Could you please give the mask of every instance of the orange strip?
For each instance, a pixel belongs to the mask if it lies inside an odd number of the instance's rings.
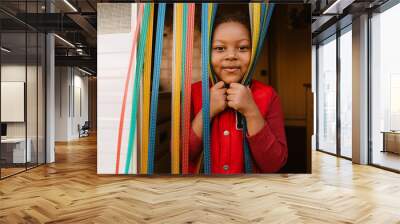
[[[184,97],[185,95],[184,104],[184,109],[183,134],[182,143],[183,147],[182,160],[182,174],[189,174],[189,132],[191,127],[190,122],[191,92],[192,67],[193,45],[194,21],[195,6],[192,2],[188,7],[188,16],[187,39],[186,57],[185,76],[185,90]]]

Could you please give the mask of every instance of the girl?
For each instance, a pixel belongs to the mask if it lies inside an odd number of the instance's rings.
[[[243,133],[237,122],[236,111],[240,112],[247,121],[247,131],[246,135],[251,153],[253,172],[257,173],[276,172],[287,162],[287,147],[282,112],[279,98],[275,91],[269,86],[253,79],[250,88],[240,84],[249,66],[252,51],[250,31],[248,17],[243,15],[244,13],[238,12],[234,13],[225,13],[216,17],[212,39],[211,62],[212,69],[220,81],[210,88],[211,152],[212,174],[236,174],[244,172]],[[191,123],[192,127],[190,131],[190,173],[196,173],[196,166],[201,158],[202,146],[202,111],[201,82],[192,84],[192,114],[194,118]]]

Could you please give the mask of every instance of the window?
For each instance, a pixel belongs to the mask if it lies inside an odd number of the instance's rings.
[[[13,17],[0,11],[1,22],[0,37],[0,44],[1,48],[0,57],[0,88],[1,92],[0,102],[2,137],[0,147],[0,178],[4,178],[37,166],[41,164],[45,163],[45,71],[45,60],[46,56],[45,47],[46,41],[45,34],[35,29],[20,22],[16,22]],[[44,5],[45,1],[37,1],[25,2],[19,1],[18,6],[20,9],[20,16],[24,13],[37,13],[41,12],[40,6]],[[14,3],[1,1],[0,6],[15,5]]]
[[[371,123],[370,135],[372,143],[371,155],[371,163],[396,170],[400,170],[400,103],[399,99],[400,93],[400,64],[398,59],[400,50],[400,31],[397,24],[400,20],[400,3],[391,8],[379,14],[374,14],[371,20],[371,78],[370,119]]]
[[[336,131],[337,133],[336,124],[336,76],[337,78],[336,65],[336,36],[333,36],[323,43],[319,45],[317,52],[318,56],[317,62],[318,64],[318,80],[317,99],[318,119],[317,148],[320,150],[336,154]]]
[[[352,155],[352,27],[351,24],[318,45],[317,52],[317,99],[317,149],[326,152],[334,154],[343,157],[351,159]]]
[[[352,158],[352,38],[351,25],[345,29],[340,37],[340,155],[345,157]]]

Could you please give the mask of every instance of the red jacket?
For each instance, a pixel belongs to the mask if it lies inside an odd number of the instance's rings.
[[[252,136],[247,135],[249,145],[252,156],[254,173],[266,173],[277,172],[286,162],[288,153],[284,127],[284,122],[283,115],[279,98],[273,88],[253,79],[251,87],[253,98],[266,122],[265,125],[259,132]],[[211,165],[213,174],[233,174],[244,173],[243,135],[241,130],[236,129],[236,112],[232,109],[227,109],[212,119],[210,137],[211,135]],[[202,147],[202,139],[197,136],[191,127],[190,134],[190,152],[189,173],[196,173],[196,165],[201,157]],[[191,100],[192,108],[191,114],[193,119],[199,113],[202,107],[202,101],[201,82],[197,82],[192,85]]]

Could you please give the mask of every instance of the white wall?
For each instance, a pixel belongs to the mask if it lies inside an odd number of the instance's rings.
[[[24,82],[26,85],[26,104],[22,108],[22,113],[26,113],[26,120],[21,122],[6,122],[7,126],[7,138],[25,138],[26,135],[29,140],[32,153],[32,161],[36,162],[36,158],[39,158],[39,163],[44,163],[44,147],[45,143],[44,138],[45,133],[44,128],[45,123],[44,118],[44,84],[43,79],[44,75],[41,66],[31,65],[25,66],[25,64],[11,63],[13,64],[3,64],[1,67],[1,82]],[[1,108],[2,111],[7,110],[13,110],[9,108]],[[7,96],[2,95],[2,98]],[[40,155],[37,157],[37,152]]]
[[[1,66],[1,82],[26,82],[25,77],[26,79],[26,70],[29,77],[30,74],[36,74],[36,67],[30,66],[25,67],[25,65],[11,64],[6,64]],[[26,122],[7,122],[7,137],[25,137],[25,127]],[[36,98],[36,89],[31,88],[27,88],[27,102],[29,103],[35,101],[31,98]],[[31,113],[27,113],[28,122],[35,121],[36,123],[36,114]],[[29,128],[34,126],[32,125],[28,125],[28,137],[31,132]],[[31,84],[32,80],[29,80],[30,84],[36,85],[36,82],[32,83]],[[37,104],[33,105],[27,105],[36,108]],[[0,108],[4,110],[8,108]],[[36,126],[34,128],[36,131]]]
[[[70,80],[69,82],[70,77],[68,75],[68,67],[56,67],[55,70],[55,141],[68,141],[68,123],[67,123],[69,115],[69,104],[68,102],[69,98],[68,94],[69,90],[68,91]]]
[[[74,105],[71,122],[71,131],[70,133],[73,138],[77,138],[79,137],[78,128],[78,124],[83,125],[85,121],[88,121],[88,78],[87,76],[83,77],[81,72],[75,69],[74,72],[74,81],[73,85],[75,91],[73,92],[74,96],[73,97],[74,101],[73,105]],[[81,111],[78,110],[80,109]]]
[[[133,139],[133,153],[132,157],[128,158],[128,147],[131,117],[132,99],[132,89],[134,84],[133,75],[129,82],[126,99],[126,108],[123,119],[122,126],[120,124],[122,113],[122,109],[127,73],[129,66],[130,51],[132,47],[132,39],[136,25],[136,16],[130,16],[137,14],[137,4],[126,4],[123,8],[119,8],[121,4],[103,3],[98,4],[98,34],[97,39],[98,43],[97,58],[98,71],[97,80],[97,123],[98,127],[97,132],[97,174],[115,174],[117,165],[118,144],[120,147],[120,162],[118,166],[118,173],[122,173],[137,174],[137,155],[138,149],[136,143],[137,131]],[[118,25],[123,24],[130,21],[128,28],[124,29]],[[121,134],[120,142],[118,142],[118,137],[119,129]],[[132,71],[135,71],[135,62],[132,66]],[[130,170],[123,169],[129,166]],[[136,55],[132,60],[135,61]],[[124,11],[128,9],[132,11]],[[131,163],[127,163],[129,159]]]
[[[83,125],[88,119],[88,77],[86,76],[76,68],[68,67],[56,67],[55,87],[55,141],[68,141],[79,138],[78,128],[78,124]],[[81,105],[81,112],[79,108]]]

